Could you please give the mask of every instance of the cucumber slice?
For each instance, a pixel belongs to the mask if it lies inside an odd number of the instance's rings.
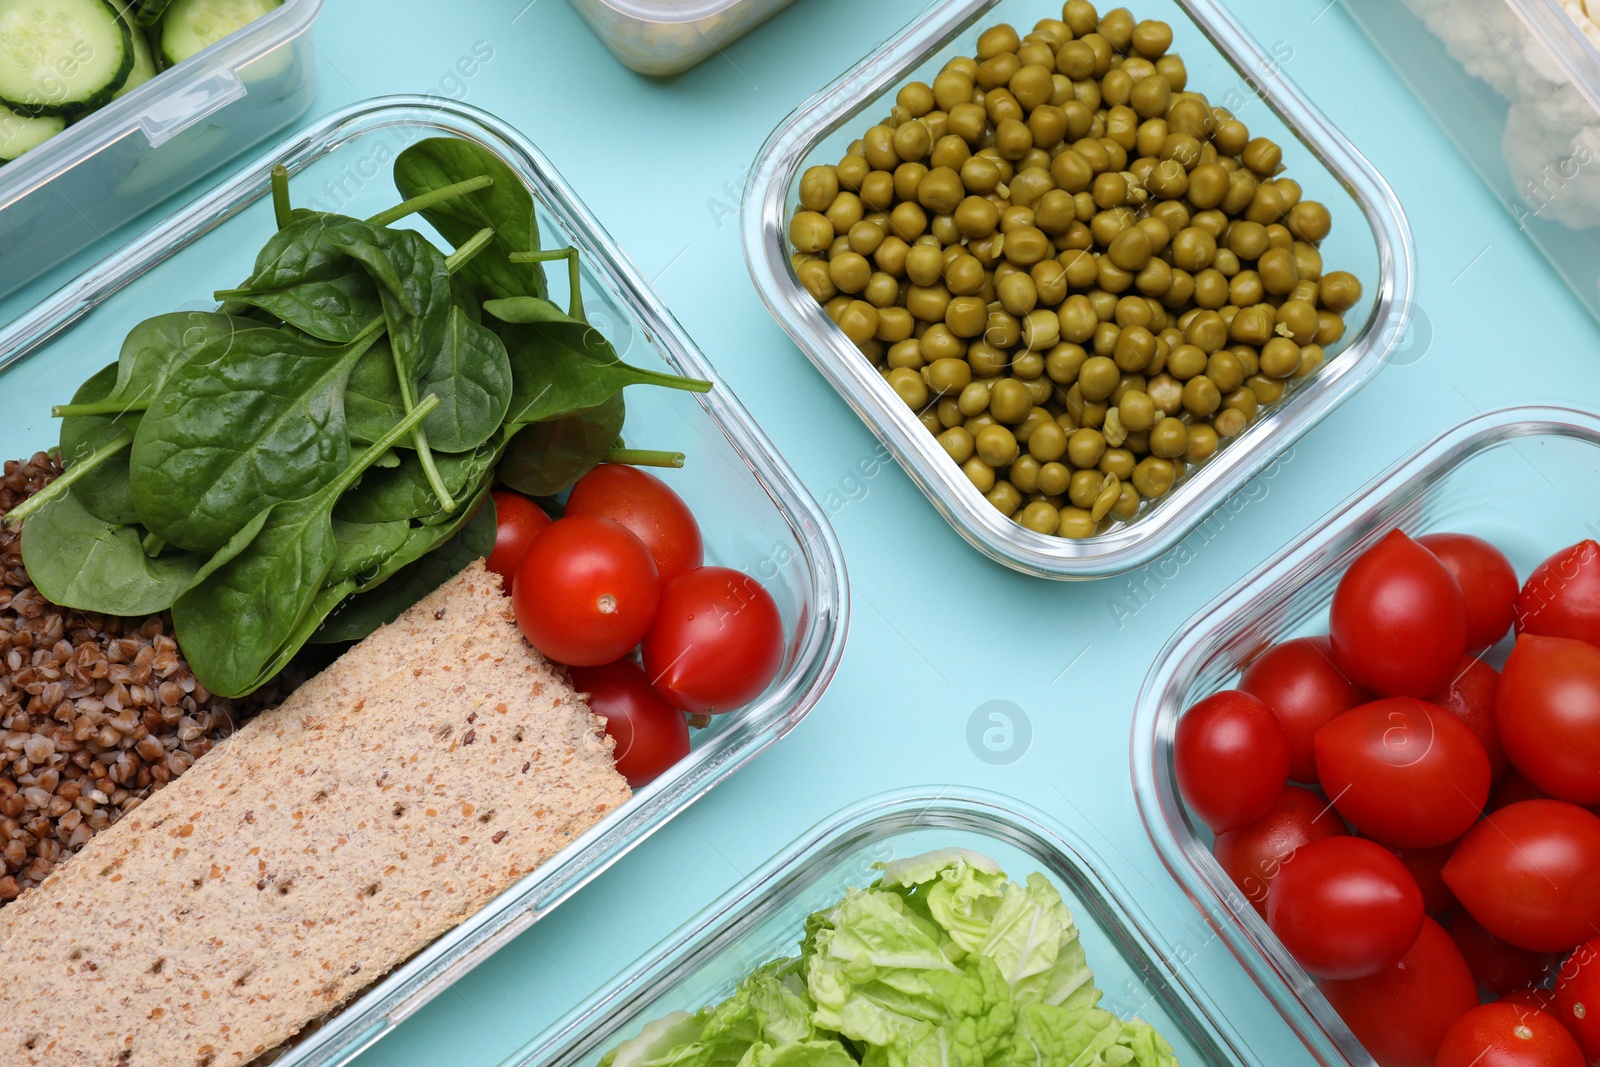
[[[116,91],[113,98],[119,98],[152,79],[159,72],[148,40],[143,30],[136,27],[128,5],[124,0],[111,0],[124,23],[130,27],[134,62],[133,67],[122,87]]]
[[[141,29],[148,29],[156,25],[169,5],[170,0],[142,0],[137,14],[134,21],[135,25]]]
[[[29,115],[64,115],[105,104],[126,81],[135,63],[131,32],[107,0],[0,0],[0,104]]]
[[[280,6],[284,0],[173,0],[167,7],[162,21],[160,42],[163,61],[168,65],[175,65],[221,40]]]
[[[64,129],[66,125],[65,119],[59,116],[31,117],[0,107],[0,162],[10,161],[47,140]]]

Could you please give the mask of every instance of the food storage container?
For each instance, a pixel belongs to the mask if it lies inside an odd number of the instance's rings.
[[[1346,8],[1440,123],[1523,231],[1539,248],[1593,315],[1600,317],[1600,47],[1600,3],[1583,0],[1348,0]]]
[[[789,5],[794,0],[571,0],[572,4],[605,45],[627,66],[646,75],[672,75],[690,68],[748,32]]]
[[[1594,514],[1585,495],[1572,490],[1600,478],[1600,415],[1566,408],[1517,407],[1478,416],[1445,433],[1330,512],[1313,529],[1190,619],[1160,652],[1141,690],[1132,728],[1131,755],[1135,792],[1145,825],[1163,861],[1203,916],[1282,1012],[1320,1064],[1371,1067],[1374,1062],[1209,853],[1210,833],[1187,813],[1176,788],[1172,749],[1175,725],[1183,710],[1206,695],[1235,684],[1242,667],[1272,642],[1327,631],[1328,610],[1337,581],[1354,558],[1396,527],[1414,536],[1440,530],[1478,535],[1502,549],[1522,576],[1557,549],[1595,535]]]
[[[800,175],[811,165],[838,162],[853,139],[888,113],[899,85],[916,78],[928,81],[955,55],[972,55],[980,29],[1002,21],[1026,28],[1060,10],[1040,0],[954,0],[936,5],[787,117],[761,149],[743,203],[742,228],[746,259],[762,298],[785,331],[887,446],[957,532],[981,552],[1019,571],[1056,579],[1095,578],[1141,566],[1169,549],[1375,373],[1404,331],[1410,308],[1414,253],[1403,212],[1385,181],[1284,76],[1296,52],[1287,41],[1263,51],[1214,0],[1146,0],[1133,6],[1137,17],[1166,20],[1174,28],[1173,50],[1185,58],[1191,87],[1238,114],[1256,135],[1270,136],[1282,145],[1287,173],[1303,184],[1306,198],[1324,201],[1333,213],[1334,231],[1321,247],[1329,268],[1351,270],[1363,281],[1365,300],[1347,315],[1350,332],[1324,368],[1134,519],[1091,538],[1074,540],[1031,532],[999,513],[974,487],[907,407],[799,283],[790,263],[787,224],[797,202]]]
[[[226,179],[220,186],[67,286],[0,334],[0,389],[8,408],[0,424],[0,456],[22,456],[55,443],[56,432],[48,411],[92,371],[115,359],[124,333],[148,315],[187,308],[214,309],[210,293],[227,279],[249,276],[256,251],[274,228],[267,178],[274,163],[288,166],[295,205],[368,217],[401,199],[389,179],[392,160],[405,146],[430,136],[457,135],[492,148],[533,187],[545,248],[573,244],[581,250],[588,317],[629,363],[717,381],[706,359],[540,151],[506,124],[481,111],[418,96],[382,98],[348,107],[296,134]],[[344,1063],[548,911],[709,789],[792,729],[814,705],[834,673],[845,641],[848,589],[838,543],[820,509],[738,401],[719,383],[708,395],[642,387],[628,390],[627,440],[638,447],[669,448],[687,453],[687,463],[669,481],[693,506],[705,533],[707,562],[736,567],[759,578],[779,604],[787,640],[780,674],[756,701],[697,732],[691,754],[488,906],[339,1011],[277,1061],[282,1067]],[[563,272],[551,271],[552,299],[565,303]],[[427,228],[415,215],[406,224]]]
[[[316,60],[311,29],[325,0],[287,0],[282,6],[113,102],[70,125],[67,130],[0,169],[0,297],[20,287],[49,268],[97,242],[110,253],[112,232],[304,115],[315,93]]]
[[[1073,833],[1041,813],[994,793],[948,787],[897,792],[863,801],[826,820],[678,930],[641,961],[507,1059],[501,1067],[591,1067],[618,1042],[637,1035],[643,1024],[677,1009],[691,1012],[724,998],[756,967],[775,958],[796,955],[808,915],[842,900],[847,888],[871,885],[879,876],[874,864],[942,848],[967,847],[991,857],[1016,881],[1038,870],[1051,879],[1077,923],[1096,983],[1106,994],[1100,1005],[1126,1018],[1138,1014],[1168,1039],[1185,1065],[1252,1063],[1234,1029],[1183,967],[1173,963],[1145,915],[1094,854]]]

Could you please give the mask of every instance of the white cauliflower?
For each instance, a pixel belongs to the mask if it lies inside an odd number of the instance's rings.
[[[1507,0],[1404,0],[1405,4],[1441,41],[1466,71],[1493,87],[1510,105],[1501,146],[1517,189],[1532,215],[1556,220],[1570,228],[1581,229],[1600,224],[1600,115],[1542,41],[1527,27]],[[1577,31],[1600,48],[1600,0],[1561,0],[1561,7]],[[1600,68],[1589,73],[1600,79]]]

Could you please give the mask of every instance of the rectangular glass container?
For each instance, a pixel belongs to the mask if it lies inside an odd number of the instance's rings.
[[[295,205],[368,217],[401,199],[388,177],[393,159],[406,145],[430,136],[460,136],[494,149],[532,188],[545,248],[571,243],[581,249],[587,316],[628,362],[719,382],[708,395],[639,387],[627,391],[629,444],[686,452],[686,466],[667,477],[694,509],[705,534],[707,562],[738,568],[757,577],[777,600],[785,630],[785,652],[778,676],[756,701],[697,732],[691,754],[550,860],[334,1015],[277,1061],[280,1067],[344,1063],[550,910],[694,800],[792,729],[819,699],[835,671],[846,637],[848,585],[838,542],[817,504],[641,276],[537,148],[506,124],[475,108],[408,96],[375,99],[341,110],[268,151],[117,256],[102,262],[0,333],[0,393],[8,407],[0,425],[0,456],[19,457],[56,445],[56,428],[48,412],[93,371],[114,360],[125,333],[145,316],[177,310],[213,310],[212,290],[250,274],[256,251],[274,228],[267,178],[274,163],[288,166]],[[549,271],[553,300],[565,305],[566,271]],[[431,232],[415,215],[403,224]]]
[[[790,264],[788,221],[798,200],[799,178],[810,165],[836,163],[866,128],[888,113],[899,86],[917,77],[929,83],[949,58],[973,54],[980,29],[1005,20],[1024,30],[1060,10],[1040,0],[949,0],[934,6],[783,120],[760,151],[743,203],[742,231],[747,263],[764,302],[785,331],[889,449],[938,510],[971,545],[992,558],[1021,572],[1057,579],[1097,578],[1139,567],[1165,552],[1375,374],[1405,330],[1409,312],[1414,258],[1409,230],[1400,206],[1382,177],[1283,75],[1295,49],[1285,41],[1264,52],[1219,4],[1209,0],[1145,0],[1132,6],[1136,17],[1166,20],[1174,29],[1173,51],[1185,58],[1190,86],[1283,146],[1286,174],[1303,184],[1305,197],[1328,204],[1335,227],[1321,247],[1329,269],[1350,269],[1364,284],[1364,300],[1347,314],[1350,331],[1320,371],[1135,518],[1087,539],[1067,539],[1026,530],[990,505],[888,385],[799,283]]]
[[[1600,415],[1566,408],[1514,407],[1478,416],[1443,434],[1327,514],[1314,528],[1192,617],[1157,656],[1141,690],[1132,728],[1131,759],[1135,793],[1144,823],[1163,861],[1202,915],[1282,1013],[1318,1062],[1329,1067],[1373,1067],[1373,1060],[1210,854],[1210,832],[1189,816],[1177,793],[1173,756],[1174,727],[1183,710],[1205,696],[1235,684],[1243,667],[1271,643],[1327,632],[1328,611],[1337,581],[1354,559],[1395,527],[1413,536],[1446,531],[1482,536],[1506,553],[1521,577],[1559,548],[1596,535],[1594,516],[1583,487],[1600,479]]]
[[[288,0],[282,5],[233,34],[69,126],[67,130],[0,169],[0,297],[16,289],[195,182],[305,114],[315,94],[316,57],[311,30],[325,0]]]
[[[659,76],[675,74],[691,68],[790,5],[794,0],[569,0],[601,40],[627,67],[644,74]]]
[[[1166,951],[1147,917],[1091,849],[1050,817],[1009,798],[979,790],[949,787],[901,791],[865,800],[824,821],[695,917],[629,970],[503,1062],[502,1067],[591,1067],[618,1042],[637,1035],[643,1024],[675,1010],[693,1012],[730,994],[742,979],[766,961],[796,954],[807,916],[842,899],[847,888],[869,886],[880,876],[873,864],[955,846],[975,850],[995,859],[1014,881],[1038,870],[1050,878],[1076,921],[1096,983],[1105,993],[1101,1006],[1125,1018],[1136,1015],[1155,1027],[1174,1046],[1180,1063],[1191,1066],[1258,1062],[1205,992]]]
[[[1585,6],[1577,0],[1347,0],[1348,11],[1437,120],[1522,230],[1556,269],[1590,313],[1600,319],[1600,46],[1600,24],[1587,36],[1567,11]],[[1587,6],[1600,20],[1600,3]]]

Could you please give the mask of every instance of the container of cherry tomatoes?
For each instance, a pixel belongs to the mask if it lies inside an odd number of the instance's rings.
[[[1401,462],[1199,613],[1163,649],[1139,694],[1130,755],[1140,813],[1163,863],[1320,1064],[1376,1067],[1582,1067],[1600,1062],[1600,556],[1590,496],[1577,490],[1600,476],[1600,415],[1566,408],[1519,406],[1469,419]]]

